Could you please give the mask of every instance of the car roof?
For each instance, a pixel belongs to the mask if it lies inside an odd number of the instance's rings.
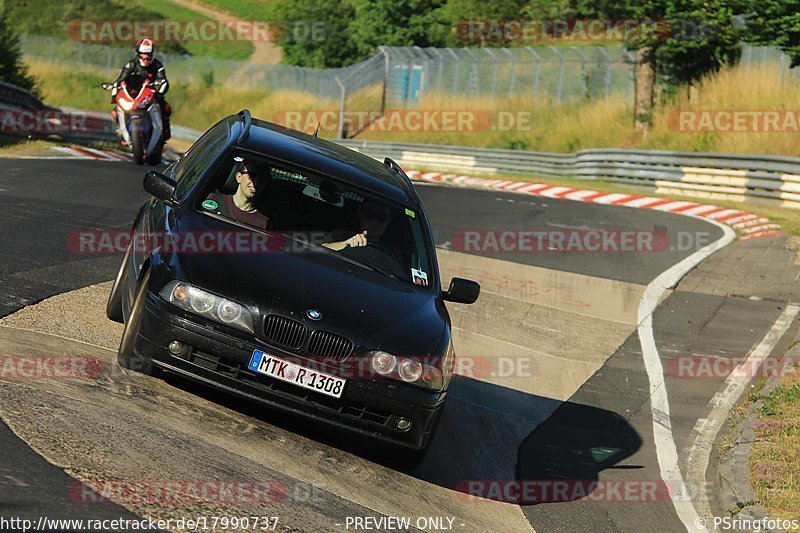
[[[412,186],[404,178],[387,166],[365,155],[333,142],[276,124],[254,118],[246,139],[237,145],[241,148],[258,153],[274,159],[284,161],[322,175],[326,175],[404,204],[417,205]]]

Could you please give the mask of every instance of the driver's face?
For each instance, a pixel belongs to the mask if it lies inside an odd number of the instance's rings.
[[[380,238],[387,228],[390,218],[389,210],[382,206],[378,205],[362,205],[358,213],[358,218],[362,229],[367,231],[368,238]]]
[[[251,175],[247,170],[237,172],[236,177],[240,189],[246,198],[251,199],[261,192],[258,188],[258,179]]]

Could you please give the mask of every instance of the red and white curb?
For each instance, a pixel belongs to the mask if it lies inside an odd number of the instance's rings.
[[[735,228],[744,234],[742,240],[780,235],[780,226],[763,217],[740,210],[722,208],[717,206],[701,204],[689,201],[680,201],[657,197],[643,196],[621,193],[610,193],[537,183],[486,179],[459,175],[430,172],[426,173],[412,170],[405,173],[413,180],[450,184],[464,187],[492,189],[551,198],[663,211],[692,216],[708,218]]]
[[[120,154],[105,150],[100,150],[84,147],[53,147],[53,149],[69,155],[74,158],[100,160],[125,161],[127,162],[132,161],[132,157],[126,154]]]

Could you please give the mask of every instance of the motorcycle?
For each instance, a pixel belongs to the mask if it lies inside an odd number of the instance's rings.
[[[162,112],[158,103],[155,98],[155,92],[161,84],[157,79],[154,83],[146,79],[138,90],[128,86],[126,82],[121,82],[115,97],[117,107],[111,113],[112,118],[119,124],[118,132],[122,139],[122,144],[131,147],[134,161],[141,166],[145,161],[150,165],[156,165],[161,162],[164,143],[163,139]],[[110,83],[103,83],[102,88],[110,91],[115,86]]]

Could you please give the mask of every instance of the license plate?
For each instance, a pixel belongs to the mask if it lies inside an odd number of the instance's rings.
[[[346,380],[335,376],[306,368],[302,366],[265,353],[259,350],[254,350],[249,365],[249,370],[283,381],[336,398],[341,398]]]

